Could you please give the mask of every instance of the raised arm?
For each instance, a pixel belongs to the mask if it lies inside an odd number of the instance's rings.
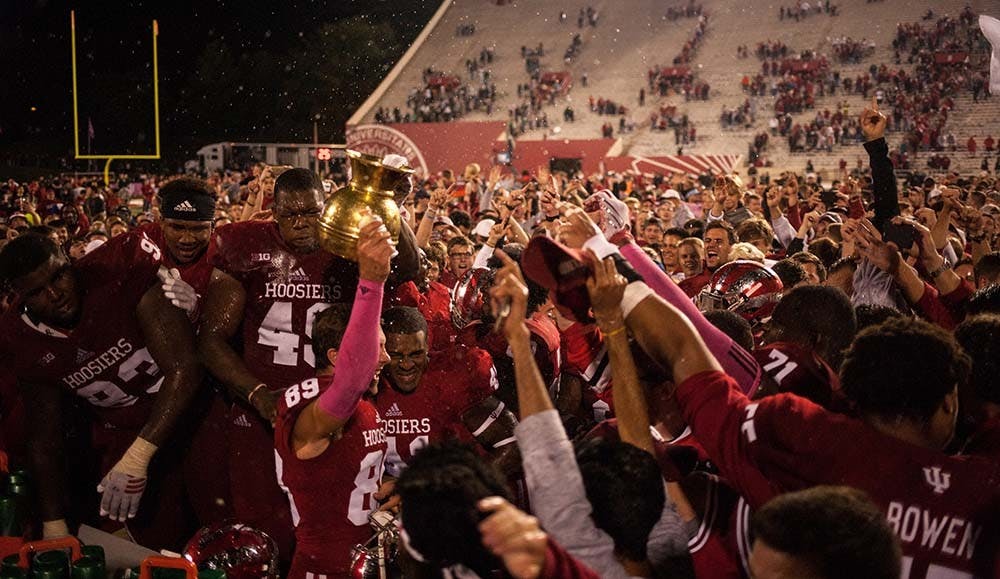
[[[384,283],[389,274],[391,257],[394,250],[390,242],[391,237],[380,220],[376,219],[361,229],[358,243],[359,283],[349,321],[338,350],[326,353],[334,364],[335,373],[332,384],[300,413],[294,425],[292,436],[293,449],[298,452],[309,444],[328,439],[341,431],[353,414],[361,398],[370,386],[378,366],[383,347],[381,343],[380,318]]]
[[[638,374],[630,348],[621,305],[628,281],[616,271],[614,260],[609,257],[600,262],[594,257],[594,276],[588,279],[587,288],[590,296],[592,309],[607,346],[615,396],[614,400],[621,440],[648,452],[654,454],[653,440],[649,429],[650,421],[645,397],[639,382]]]
[[[888,146],[884,136],[887,123],[887,117],[879,111],[876,99],[873,95],[871,106],[867,108],[861,113],[860,124],[865,140],[864,148],[868,152],[872,174],[874,198],[874,210],[875,214],[872,221],[876,228],[881,231],[887,221],[893,217],[899,215],[898,198],[898,190],[892,163],[888,156]]]

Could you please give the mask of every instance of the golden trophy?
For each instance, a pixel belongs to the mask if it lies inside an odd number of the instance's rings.
[[[346,151],[351,167],[351,179],[347,185],[333,193],[325,208],[318,225],[319,242],[324,249],[338,256],[355,261],[360,228],[368,208],[371,216],[379,216],[392,236],[392,242],[397,244],[401,227],[401,217],[394,199],[394,190],[415,171],[407,167],[397,168],[384,165],[378,157],[351,150]]]

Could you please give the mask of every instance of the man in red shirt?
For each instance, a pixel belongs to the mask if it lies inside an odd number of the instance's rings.
[[[163,260],[161,250],[142,234],[120,244],[99,249],[72,265],[55,243],[45,236],[24,235],[8,243],[0,253],[0,279],[12,287],[17,304],[0,319],[0,356],[18,378],[28,415],[29,459],[38,485],[43,532],[47,538],[69,533],[65,520],[63,389],[87,400],[100,421],[95,431],[104,475],[97,489],[102,493],[100,514],[128,525],[129,532],[145,545],[177,549],[187,537],[178,536],[174,504],[158,501],[165,478],[177,464],[169,446],[154,463],[154,454],[167,443],[197,390],[201,375],[195,354],[193,331],[183,312],[165,298],[157,276]],[[139,508],[148,481],[150,498]]]
[[[108,246],[136,243],[136,238],[145,237],[161,250],[163,268],[160,272],[165,296],[176,306],[186,311],[196,326],[199,315],[199,298],[204,295],[213,269],[207,258],[207,252],[212,234],[216,197],[210,186],[201,179],[182,177],[165,184],[157,193],[162,221],[145,223],[132,231],[108,241]],[[183,493],[193,508],[200,524],[203,526],[232,517],[229,483],[227,426],[228,411],[225,399],[217,384],[210,381],[200,389],[186,417],[184,431],[188,438],[181,444],[187,448],[184,459],[184,488]]]
[[[274,471],[273,435],[270,429],[283,388],[315,376],[315,357],[310,345],[313,318],[332,304],[349,301],[357,289],[358,265],[320,249],[316,227],[323,210],[323,187],[317,175],[305,169],[290,169],[277,178],[274,189],[273,221],[247,221],[218,228],[207,257],[215,268],[207,289],[198,346],[210,372],[226,386],[237,401],[231,410],[229,429],[230,455],[229,466],[234,511],[239,521],[265,531],[276,540],[283,558],[291,552],[293,527],[287,499],[273,476],[261,476]],[[406,230],[400,236],[397,278],[409,279],[416,270],[416,254]],[[242,326],[242,356],[229,342]]]
[[[724,475],[755,508],[782,492],[833,483],[855,487],[867,492],[884,513],[903,545],[903,577],[932,578],[943,572],[991,577],[1000,564],[997,548],[1000,495],[1000,466],[988,459],[950,457],[942,451],[953,436],[958,407],[957,384],[965,380],[970,362],[949,334],[923,321],[896,319],[861,332],[847,353],[841,375],[842,387],[857,409],[861,421],[836,414],[794,394],[779,394],[751,402],[722,370],[688,321],[673,306],[648,296],[630,311],[626,324],[643,346],[673,371],[678,402],[693,432]]]
[[[368,514],[377,508],[376,496],[382,474],[386,448],[385,425],[374,405],[362,396],[376,388],[379,371],[389,360],[385,347],[385,339],[377,322],[393,249],[388,232],[377,219],[361,229],[358,247],[360,278],[353,305],[335,304],[317,315],[312,326],[312,345],[317,367],[316,375],[286,389],[278,404],[274,444],[276,449],[278,479],[288,494],[296,534],[296,548],[289,577],[293,579],[350,577],[351,551],[356,544],[365,543],[372,533],[368,521]]]
[[[517,420],[494,395],[498,383],[489,353],[479,348],[456,346],[429,355],[426,320],[415,307],[396,307],[386,311],[381,319],[390,361],[386,367],[384,384],[376,398],[376,404],[385,422],[388,447],[386,462],[386,473],[397,478],[416,453],[427,444],[448,438],[455,438],[469,442],[475,440],[498,461],[517,460],[512,432]]]

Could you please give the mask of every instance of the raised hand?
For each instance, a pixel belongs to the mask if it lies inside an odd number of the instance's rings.
[[[505,335],[510,339],[516,334],[528,332],[525,323],[527,308],[528,289],[518,264],[502,251],[497,251],[495,255],[500,259],[503,265],[496,273],[493,287],[490,291],[492,312],[502,326]]]
[[[887,124],[887,117],[879,111],[877,100],[873,94],[871,105],[863,110],[859,119],[862,131],[866,142],[873,141],[884,137]]]
[[[371,281],[381,283],[386,280],[390,272],[391,259],[396,253],[391,240],[391,235],[379,217],[375,216],[362,226],[359,232],[357,250],[360,278]]]

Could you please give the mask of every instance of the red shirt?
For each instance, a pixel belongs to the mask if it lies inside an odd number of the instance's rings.
[[[417,387],[411,393],[403,393],[389,384],[387,379],[383,379],[375,403],[385,423],[388,447],[386,459],[386,473],[397,477],[416,452],[428,444],[448,438],[457,438],[469,441],[475,439],[462,422],[462,414],[494,393],[497,386],[496,374],[489,354],[478,348],[454,347],[444,351],[433,353]]]
[[[296,545],[289,579],[306,579],[308,572],[317,575],[346,575],[350,568],[351,551],[356,544],[366,542],[373,534],[368,521],[369,513],[378,506],[372,494],[377,491],[381,480],[386,447],[385,426],[373,404],[363,399],[337,438],[332,438],[327,448],[315,458],[301,459],[296,456],[291,440],[296,420],[309,403],[332,385],[332,375],[319,378],[311,378],[289,387],[278,404],[275,431],[276,469],[279,483],[288,495],[295,529]]]
[[[830,410],[841,411],[846,407],[845,397],[840,390],[839,377],[815,352],[793,343],[777,342],[761,347],[752,353],[766,375],[776,386],[776,391],[793,393],[806,398]]]
[[[122,236],[113,239],[108,243],[115,243],[118,239],[129,236],[144,235],[159,247],[162,253],[163,266],[169,269],[176,268],[185,282],[192,286],[199,297],[203,296],[210,280],[213,267],[207,259],[207,251],[197,259],[187,264],[178,264],[168,250],[160,223],[146,223]]]
[[[684,292],[687,296],[692,298],[696,297],[709,282],[712,274],[707,268],[704,268],[702,272],[696,276],[682,280],[678,285]]]
[[[314,356],[311,345],[311,328],[314,317],[332,304],[350,300],[355,293],[358,279],[357,264],[318,249],[309,253],[297,253],[286,246],[274,221],[250,221],[222,226],[218,229],[208,250],[208,260],[211,265],[234,277],[242,284],[246,293],[246,303],[243,324],[243,356],[250,371],[261,381],[276,389],[304,380],[314,375]]]
[[[129,430],[140,429],[146,422],[153,402],[163,380],[163,376],[148,350],[136,316],[138,304],[149,288],[159,282],[157,273],[162,262],[162,251],[147,237],[140,234],[105,244],[72,265],[81,299],[81,320],[72,330],[55,329],[35,320],[19,307],[12,307],[0,320],[0,359],[19,380],[29,383],[58,384],[86,400],[108,426]]]
[[[916,446],[881,433],[861,421],[830,412],[803,398],[790,394],[779,394],[751,402],[741,393],[736,383],[722,372],[702,372],[686,380],[677,387],[676,396],[688,423],[728,481],[755,507],[777,494],[823,484],[847,485],[865,491],[886,514],[888,522],[902,541],[904,577],[930,579],[948,570],[988,577],[1000,568],[1000,554],[994,547],[999,537],[995,526],[1000,517],[1000,464],[980,457],[953,457],[937,451]]]

